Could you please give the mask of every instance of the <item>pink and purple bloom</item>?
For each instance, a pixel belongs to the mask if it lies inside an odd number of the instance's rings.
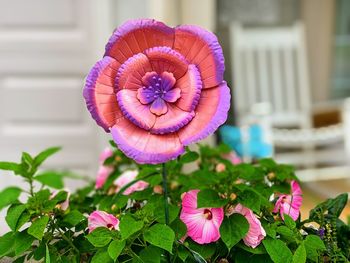
[[[285,214],[289,215],[295,222],[298,218],[300,213],[300,208],[302,204],[302,191],[297,181],[294,180],[291,182],[291,186],[292,194],[290,195],[283,194],[279,195],[278,199],[276,202],[273,212],[276,213],[280,212],[280,216],[284,221],[284,214]]]
[[[129,157],[140,163],[148,163],[153,164],[162,163],[175,158],[184,152],[185,146],[203,139],[214,132],[221,125],[225,122],[230,105],[230,91],[223,79],[224,67],[224,59],[221,47],[215,35],[197,26],[183,25],[172,28],[160,22],[150,19],[129,20],[113,32],[106,46],[104,57],[94,65],[87,77],[84,92],[87,107],[95,121],[107,132],[111,132],[113,138],[119,148]]]
[[[88,226],[89,232],[91,232],[95,229],[99,227],[103,227],[107,228],[111,230],[119,230],[119,221],[114,215],[106,213],[107,212],[101,211],[95,211],[89,215],[88,220]]]
[[[238,164],[242,163],[242,161],[240,157],[233,151],[230,151],[232,152],[223,155],[223,159],[224,158],[229,161],[231,161],[231,163],[235,165]]]
[[[247,220],[249,224],[249,228],[248,232],[244,238],[243,239],[244,243],[248,246],[253,247],[251,248],[256,248],[266,236],[266,233],[259,220],[253,212],[253,211],[245,207],[238,203],[234,209],[234,213],[238,213],[244,216]]]
[[[192,190],[183,194],[182,207],[180,218],[185,224],[187,228],[187,234],[191,239],[200,244],[205,244],[217,241],[220,237],[219,229],[224,217],[224,213],[223,208],[197,208],[197,197],[199,190]]]
[[[124,171],[114,182],[115,187],[116,185],[116,192],[119,192],[121,188],[128,184],[134,180],[135,180],[138,174],[138,171],[134,170]],[[148,187],[149,185],[148,183],[142,180],[136,182],[126,189],[123,193],[123,195],[129,195],[137,191],[142,191]]]

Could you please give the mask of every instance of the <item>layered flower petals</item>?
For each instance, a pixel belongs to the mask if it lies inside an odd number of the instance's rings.
[[[196,107],[198,104],[201,94],[202,87],[202,83],[199,72],[196,66],[192,65],[189,65],[188,70],[185,75],[181,78],[177,80],[175,87],[175,88],[179,88],[181,91],[181,96],[178,100],[176,104],[176,106],[180,108],[185,111],[193,111]]]
[[[136,20],[130,20],[126,22],[117,29],[110,38],[106,46],[105,56],[110,56],[116,59],[119,63],[123,63],[130,57],[136,54],[141,53],[145,50],[157,46],[165,46],[172,47],[174,42],[174,29],[167,26],[163,23],[152,19],[138,19]]]
[[[96,123],[104,128],[106,132],[109,132],[109,128],[113,126],[118,118],[120,118],[122,115],[117,103],[114,91],[114,79],[117,73],[117,68],[119,67],[119,63],[111,57],[105,57],[96,63],[90,72],[86,79],[86,82],[83,94],[86,101],[87,107]]]
[[[198,104],[195,110],[196,115],[191,122],[179,131],[179,137],[182,143],[186,146],[192,143],[197,142],[205,138],[211,134],[221,125],[225,122],[227,118],[227,114],[230,106],[230,91],[225,81],[217,87],[203,90],[202,90],[200,99]]]
[[[153,126],[156,120],[156,116],[150,111],[148,106],[141,103],[137,97],[137,92],[132,90],[124,89],[117,92],[117,97],[118,103],[124,116],[128,119],[133,123],[139,127],[146,130],[150,130]]]
[[[225,69],[222,49],[215,35],[197,26],[187,25],[182,25],[175,28],[175,36],[174,49],[183,54],[189,63],[194,64],[198,67],[203,83],[203,88],[210,88],[219,85],[223,80],[223,74]]]
[[[220,237],[220,233],[219,229],[224,217],[224,213],[222,208],[197,208],[197,195],[200,190],[192,190],[185,193],[182,200],[182,208],[180,218],[185,224],[187,228],[187,235],[193,239],[196,242],[200,244],[205,244],[217,241]]]
[[[176,79],[181,78],[186,72],[188,67],[188,63],[184,57],[179,53],[172,49],[168,47],[155,47],[144,51],[149,60],[152,66],[153,70],[159,74],[163,72],[172,72]]]
[[[111,132],[114,140],[118,146],[128,157],[133,159],[137,162],[143,164],[143,163],[154,164],[162,163],[177,157],[185,151],[184,147],[181,143],[177,133],[172,133],[161,135],[152,134],[147,131],[136,126],[131,122],[124,118],[116,125],[112,127]]]
[[[148,19],[128,21],[115,31],[106,46],[105,57],[94,66],[87,79],[84,91],[84,95],[88,108],[96,122],[107,131],[112,131],[114,140],[120,149],[127,155],[140,163],[159,163],[174,159],[184,151],[184,147],[191,143],[196,142],[210,135],[226,120],[230,102],[230,94],[229,89],[223,80],[224,62],[221,48],[213,34],[195,26],[179,26],[174,29],[154,20]]]
[[[116,76],[115,83],[115,87],[116,91],[123,89],[127,89],[136,90],[142,87],[142,77],[148,72],[152,71],[151,65],[147,57],[143,53],[139,53],[128,59],[119,69]]]

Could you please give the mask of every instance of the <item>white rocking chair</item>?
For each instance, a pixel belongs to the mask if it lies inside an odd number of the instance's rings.
[[[238,125],[244,125],[252,118],[252,105],[270,104],[270,113],[267,117],[272,128],[271,139],[275,149],[300,149],[276,154],[275,158],[280,162],[289,163],[306,168],[311,168],[322,162],[333,162],[339,165],[339,161],[345,162],[349,157],[350,145],[350,125],[349,100],[345,100],[343,108],[343,123],[321,128],[313,128],[312,121],[313,108],[311,104],[306,51],[303,24],[297,23],[292,27],[270,28],[244,28],[238,23],[232,23],[230,27],[230,36],[232,57],[233,95],[233,103],[238,118]],[[340,150],[335,153],[330,153],[328,148],[325,152],[318,148],[331,146],[339,141],[343,143]]]

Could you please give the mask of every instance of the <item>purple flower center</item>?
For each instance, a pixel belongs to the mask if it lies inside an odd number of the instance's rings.
[[[164,71],[161,75],[153,71],[145,74],[142,79],[143,87],[139,88],[137,93],[137,97],[141,103],[146,105],[150,105],[150,110],[154,115],[160,116],[164,114],[168,111],[167,107],[167,103],[173,103],[177,101],[180,97],[181,90],[178,88],[174,88],[176,81],[172,73]]]
[[[213,216],[212,217],[212,212],[208,209],[204,209],[204,213],[203,211],[204,216],[207,220],[211,220]]]

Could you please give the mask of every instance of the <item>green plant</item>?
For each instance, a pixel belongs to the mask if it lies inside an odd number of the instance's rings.
[[[12,171],[27,182],[27,188],[9,187],[0,192],[0,209],[7,208],[6,221],[11,230],[0,238],[0,257],[11,257],[14,263],[35,260],[45,262],[218,262],[347,262],[349,258],[349,244],[350,227],[338,218],[347,201],[347,195],[343,194],[320,204],[310,211],[310,218],[301,222],[284,214],[284,221],[279,215],[272,212],[274,205],[273,197],[277,193],[289,193],[290,181],[297,179],[291,166],[276,164],[272,159],[263,159],[254,164],[243,164],[234,165],[222,156],[229,151],[225,145],[215,148],[200,146],[198,152],[189,150],[179,158],[162,165],[139,165],[127,158],[115,148],[112,155],[105,160],[103,165],[111,168],[111,172],[101,188],[96,190],[93,182],[72,194],[63,189],[65,177],[73,175],[69,172],[41,171],[40,166],[48,157],[57,152],[60,148],[49,148],[33,158],[29,153],[22,153],[21,163],[0,162],[0,169]],[[190,238],[186,238],[187,228],[179,217],[182,207],[181,195],[193,189],[199,189],[197,207],[221,207],[226,214],[220,227],[221,238],[208,244],[198,244]],[[249,223],[245,217],[231,211],[239,204],[252,211],[263,227],[266,233],[261,243],[254,248],[246,245],[243,241],[249,230]],[[88,228],[88,216],[96,210],[108,212],[119,220],[117,228],[98,227],[90,232]],[[138,171],[138,178],[116,190],[115,180],[124,172],[131,169]],[[168,219],[164,213],[164,200],[162,194],[162,174],[167,171],[167,187],[169,191]],[[149,187],[124,195],[124,191],[139,181],[145,181]],[[195,167],[191,172],[183,167],[189,164]],[[63,203],[68,201],[70,206],[63,208]]]

